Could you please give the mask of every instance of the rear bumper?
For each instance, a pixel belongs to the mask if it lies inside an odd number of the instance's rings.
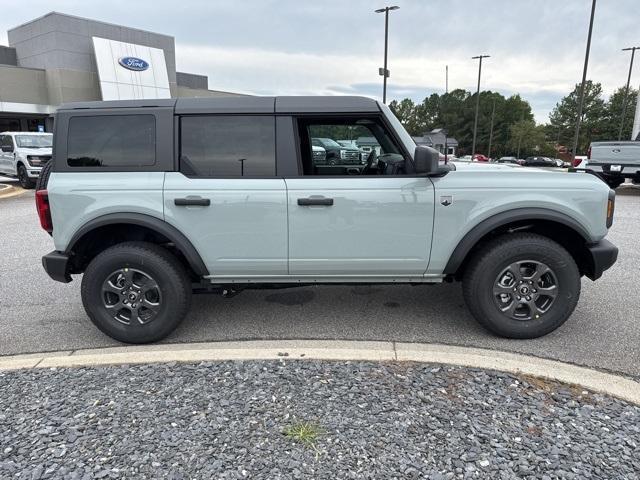
[[[47,273],[53,280],[65,283],[69,283],[72,279],[68,272],[69,256],[59,251],[54,251],[42,257],[42,263],[44,268]]]
[[[607,240],[602,240],[587,247],[589,254],[589,269],[586,273],[586,276],[592,280],[596,280],[602,276],[603,272],[611,267],[616,262],[618,254],[618,248]]]
[[[598,164],[588,163],[586,167],[587,168],[595,172],[607,176],[629,178],[635,178],[640,177],[640,165],[620,165],[620,171],[611,171],[611,164]]]

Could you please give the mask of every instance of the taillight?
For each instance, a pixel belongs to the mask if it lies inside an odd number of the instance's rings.
[[[47,190],[40,190],[35,193],[36,201],[36,205],[39,218],[40,222],[42,228],[49,233],[53,232],[53,227],[50,208]]]
[[[574,158],[572,162],[572,165],[575,169],[576,168],[581,164],[582,160],[583,159],[578,158]]]

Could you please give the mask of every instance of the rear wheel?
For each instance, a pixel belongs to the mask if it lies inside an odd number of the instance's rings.
[[[53,161],[49,160],[42,169],[36,183],[36,191],[47,189],[48,180],[53,166]]]
[[[28,174],[26,169],[23,164],[18,167],[18,176],[19,182],[22,188],[26,189],[30,189],[34,187],[35,184],[33,180],[28,177]]]
[[[568,319],[576,306],[580,293],[580,275],[577,265],[571,256],[561,245],[541,235],[523,233],[507,235],[494,240],[479,251],[472,260],[463,278],[463,292],[468,308],[481,325],[499,336],[524,339],[540,337],[556,329]]]
[[[144,242],[129,242],[116,245],[102,252],[91,261],[84,274],[81,288],[82,300],[86,311],[92,322],[102,331],[116,340],[127,343],[147,343],[157,341],[167,336],[178,326],[188,311],[191,297],[191,284],[184,267],[172,253],[157,245]]]
[[[619,187],[626,180],[622,177],[605,177],[605,181],[610,188],[615,189]]]

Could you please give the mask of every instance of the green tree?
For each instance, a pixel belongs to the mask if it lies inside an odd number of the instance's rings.
[[[606,140],[617,140],[620,130],[624,99],[625,87],[621,87],[614,92],[606,103],[606,112],[604,118],[604,122],[601,129],[598,133],[591,141]],[[623,140],[629,140],[631,136],[633,124],[633,119],[637,101],[638,91],[630,87],[629,91],[624,126],[621,138]]]
[[[607,122],[606,117],[607,108],[603,98],[601,84],[588,80],[585,85],[585,89],[577,151],[579,154],[585,152],[593,138],[596,138],[604,134]],[[551,128],[546,129],[548,134],[555,132],[560,144],[572,148],[576,123],[580,90],[580,84],[576,84],[574,90],[557,104],[550,115],[550,122]]]
[[[545,156],[549,154],[549,148],[547,145],[544,126],[537,126],[533,120],[528,119],[524,120],[520,120],[512,125],[510,129],[510,139],[508,143],[508,147],[519,159],[531,155],[541,155]]]

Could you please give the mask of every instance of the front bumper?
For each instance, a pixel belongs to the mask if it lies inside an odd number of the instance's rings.
[[[585,272],[586,276],[592,280],[596,280],[602,276],[603,272],[611,267],[616,262],[618,254],[618,248],[607,240],[601,240],[600,242],[587,246],[589,254],[588,270]]]
[[[42,263],[44,268],[47,273],[53,280],[65,283],[69,283],[72,279],[68,272],[69,256],[59,251],[53,251],[42,257]]]
[[[27,173],[28,177],[33,179],[38,178],[40,174],[43,167],[38,165],[33,165],[30,163],[26,163],[25,166]]]

